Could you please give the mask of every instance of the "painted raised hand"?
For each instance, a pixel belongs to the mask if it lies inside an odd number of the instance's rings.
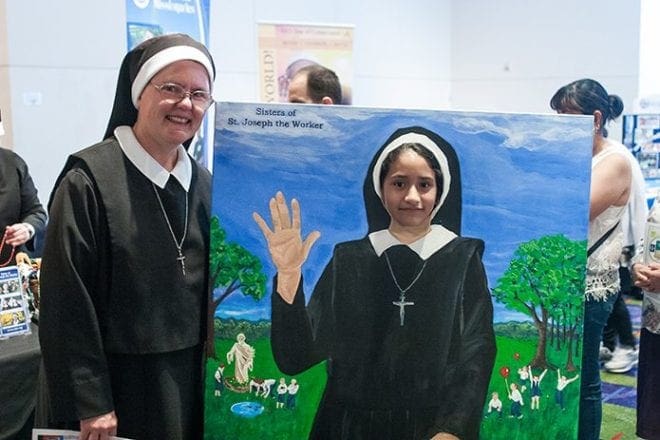
[[[295,199],[291,199],[291,211],[282,192],[278,191],[275,197],[271,198],[269,203],[272,225],[272,230],[263,218],[257,213],[253,212],[253,218],[261,230],[267,242],[272,261],[277,269],[278,275],[277,293],[289,304],[293,302],[301,276],[301,267],[306,260],[312,246],[320,236],[320,231],[312,231],[303,241],[301,231],[301,218],[299,202]]]

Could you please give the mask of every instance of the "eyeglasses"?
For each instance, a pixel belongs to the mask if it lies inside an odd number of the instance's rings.
[[[202,90],[197,90],[189,91],[177,84],[173,83],[164,83],[160,85],[149,83],[152,85],[159,91],[161,97],[173,104],[178,103],[186,98],[190,98],[191,102],[193,106],[204,111],[213,103],[213,98],[210,92]]]

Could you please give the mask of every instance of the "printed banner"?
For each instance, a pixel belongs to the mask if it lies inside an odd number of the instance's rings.
[[[127,47],[129,51],[143,41],[155,36],[174,33],[184,33],[209,47],[209,0],[126,0],[127,26]],[[210,116],[206,117],[189,148],[189,152],[201,165],[211,167],[210,151],[209,150],[212,143],[212,128],[209,122],[212,118],[213,111],[209,109]]]
[[[287,102],[289,83],[298,70],[308,65],[319,64],[334,71],[339,78],[342,89],[342,104],[352,104],[353,65],[352,60],[353,26],[343,26],[300,24],[284,24],[258,23],[259,62],[260,88],[260,99],[265,102]]]
[[[571,116],[372,109],[341,106],[309,106],[221,103],[216,121],[210,267],[213,296],[210,311],[212,344],[207,362],[205,406],[205,438],[308,438],[311,431],[333,435],[338,428],[353,438],[388,438],[432,438],[435,426],[471,439],[479,426],[481,439],[576,439],[580,382],[581,332],[588,221],[592,121]],[[396,231],[414,231],[431,214],[435,222],[423,238],[407,246],[389,246]],[[389,154],[404,143],[410,151]],[[408,187],[405,198],[396,191]]]
[[[5,337],[14,336],[30,332],[29,322],[30,318],[27,301],[23,294],[21,278],[18,267],[14,266],[0,268],[0,338]]]
[[[622,141],[633,153],[637,157],[644,176],[648,181],[652,179],[656,181],[649,183],[649,187],[653,188],[652,194],[648,198],[654,198],[657,191],[658,184],[657,180],[660,176],[660,114],[632,114],[623,116],[623,132]]]
[[[128,51],[143,41],[155,36],[179,32],[185,33],[208,46],[209,18],[209,0],[126,0],[127,26],[127,35]]]

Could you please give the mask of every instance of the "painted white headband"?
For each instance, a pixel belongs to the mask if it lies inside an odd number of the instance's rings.
[[[411,132],[396,138],[385,147],[376,161],[373,171],[372,176],[374,188],[378,197],[382,200],[382,195],[380,185],[380,174],[383,162],[389,153],[403,144],[410,143],[416,143],[421,145],[430,151],[437,160],[439,164],[443,179],[443,190],[438,202],[431,215],[432,218],[442,205],[448,194],[451,183],[451,176],[449,172],[449,167],[447,159],[445,155],[435,142],[432,141],[428,136],[418,133]]]

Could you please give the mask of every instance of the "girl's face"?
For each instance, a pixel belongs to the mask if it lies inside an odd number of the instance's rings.
[[[392,163],[383,183],[382,193],[384,206],[391,218],[390,229],[395,231],[418,232],[424,233],[431,224],[431,214],[435,205],[437,190],[435,175],[432,169],[426,160],[414,151],[408,149],[402,152]]]

